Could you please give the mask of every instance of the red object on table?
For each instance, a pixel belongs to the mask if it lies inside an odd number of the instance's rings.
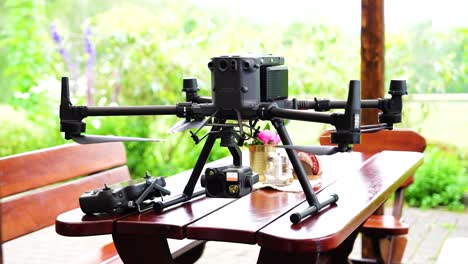
[[[268,190],[257,190],[248,195],[238,199],[207,198],[203,197],[176,207],[167,209],[160,214],[151,210],[141,214],[136,213],[128,216],[115,217],[111,226],[115,245],[124,263],[152,263],[157,260],[161,263],[168,263],[172,261],[166,238],[184,238],[233,242],[251,244],[258,244],[261,248],[258,263],[269,263],[281,261],[295,262],[312,260],[319,257],[320,261],[332,263],[346,260],[359,227],[372,213],[379,206],[391,195],[422,162],[422,153],[385,151],[371,156],[360,153],[346,153],[329,156],[321,160],[323,168],[323,177],[336,177],[335,181],[324,187],[317,195],[320,201],[335,193],[339,195],[339,200],[335,205],[325,208],[317,214],[296,225],[291,224],[289,217],[292,213],[303,210],[308,206],[303,193],[291,193]],[[57,230],[60,234],[66,225],[66,230],[75,230],[74,235],[89,235],[90,230],[95,230],[102,222],[85,219],[73,212],[60,216],[57,221]],[[180,184],[187,177],[187,173],[168,178],[168,188],[172,188],[171,180]],[[81,226],[74,229],[69,226]],[[110,232],[107,228],[102,230]]]

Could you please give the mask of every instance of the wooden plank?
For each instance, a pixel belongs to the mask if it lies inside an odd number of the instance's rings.
[[[82,212],[80,208],[79,208],[63,213],[57,216],[55,223],[55,227],[56,231],[59,235],[68,236],[87,236],[96,235],[111,234],[113,230],[113,222],[122,217],[123,217],[129,214],[95,215],[87,215]]]
[[[187,226],[186,230],[188,238],[195,239],[225,241],[252,244],[256,243],[256,232],[279,217],[287,213],[301,203],[305,201],[305,197],[303,193],[295,193],[281,192],[270,190],[258,190],[199,220]],[[348,170],[352,170],[357,171],[356,166],[359,167],[362,163],[363,154],[359,153],[345,153],[334,156],[321,157],[324,173],[323,177],[326,179],[334,176],[339,177],[346,177]],[[339,162],[340,166],[336,166],[336,162]]]
[[[175,207],[167,209],[161,213],[157,213],[153,210],[150,210],[142,214],[135,214],[120,220],[115,224],[116,233],[123,234],[129,234],[152,235],[163,236],[169,238],[182,239],[186,237],[185,232],[185,227],[189,224],[205,216],[234,201],[234,199],[228,198],[224,199],[220,198],[207,198],[203,196],[203,197],[196,198],[191,201]]]
[[[362,99],[367,99],[384,98],[384,11],[384,0],[362,0],[361,3],[362,6],[361,17],[361,95]],[[370,109],[363,109],[362,112],[361,123],[364,125],[378,123],[378,110]]]
[[[385,151],[375,155],[358,171],[351,172],[318,195],[319,199],[324,199],[333,193],[338,194],[340,198],[336,205],[327,208],[315,216],[306,219],[298,225],[292,225],[287,214],[281,217],[258,232],[257,237],[257,242],[260,246],[275,250],[290,252],[308,252],[315,251],[322,252],[334,249],[338,246],[360,226],[373,212],[379,206],[406,180],[422,162],[423,154],[414,152]],[[307,203],[302,203],[296,210],[300,211],[307,208]]]
[[[223,241],[241,243],[254,244],[256,241],[255,235],[257,231],[270,222],[289,211],[305,200],[304,193],[297,193],[281,192],[273,190],[258,190],[201,219],[187,226],[186,230],[187,234],[187,238],[215,241]]]
[[[19,195],[6,198],[1,201],[1,207],[2,221],[1,225],[2,237],[2,242],[4,242],[28,233],[53,224],[58,214],[79,207],[78,199],[81,194],[87,191],[103,186],[104,183],[116,183],[130,179],[127,166],[122,166],[117,168],[109,170],[70,182],[44,189],[39,189],[23,195]]]
[[[126,164],[126,158],[125,149],[122,143],[109,143],[82,145],[75,144],[73,143],[39,150],[6,157],[0,158],[0,198],[25,191],[76,177],[93,173],[121,165]]]

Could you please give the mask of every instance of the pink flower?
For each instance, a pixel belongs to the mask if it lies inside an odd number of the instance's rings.
[[[265,144],[273,144],[275,145],[279,143],[280,142],[280,138],[278,134],[275,133],[277,132],[270,130],[263,130],[265,131],[261,131],[258,135],[258,138]]]

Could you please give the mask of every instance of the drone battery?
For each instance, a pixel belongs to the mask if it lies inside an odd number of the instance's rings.
[[[288,70],[287,66],[273,66],[269,67],[265,67],[261,69],[261,102],[271,102],[273,101],[287,99],[288,95]]]

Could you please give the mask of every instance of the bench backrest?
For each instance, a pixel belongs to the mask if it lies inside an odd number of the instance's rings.
[[[405,151],[423,152],[426,147],[426,142],[425,138],[416,132],[411,130],[397,129],[392,130],[383,130],[378,132],[361,134],[361,144],[353,144],[353,150],[355,151],[368,153],[372,154],[386,150]],[[331,142],[330,135],[331,131],[327,130],[322,133],[319,140],[321,145],[332,145]]]
[[[361,144],[353,144],[353,150],[355,151],[373,154],[386,150],[401,151],[405,151],[424,152],[426,145],[426,141],[424,137],[415,131],[406,129],[395,129],[393,130],[383,130],[373,133],[367,133],[361,134]],[[319,139],[321,145],[332,145],[330,135],[331,131],[327,130],[322,133]],[[413,183],[414,179],[414,176],[412,176],[400,186],[404,188]],[[402,201],[395,200],[395,202],[401,203]],[[398,207],[396,211],[402,211]]]
[[[85,145],[73,144],[64,145],[0,158],[0,190],[1,226],[0,241],[4,242],[53,224],[58,214],[79,207],[78,198],[84,192],[101,187],[104,183],[111,184],[131,179],[126,164],[126,155],[124,145],[120,143],[108,143]]]

